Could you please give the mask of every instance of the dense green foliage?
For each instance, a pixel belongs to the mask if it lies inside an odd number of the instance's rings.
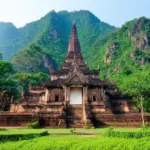
[[[0,131],[6,131],[8,130],[4,128],[0,128]]]
[[[146,137],[150,137],[150,130],[143,130],[136,132],[130,132],[132,131],[128,132],[114,131],[113,128],[109,128],[105,131],[104,136],[108,137],[112,137],[125,138],[135,138],[136,139]]]
[[[21,51],[14,57],[12,62],[13,62],[15,70],[18,72],[34,73],[43,72],[48,73],[50,69],[54,69],[56,68],[56,64],[54,60],[52,59],[50,55],[43,51],[39,46],[35,44],[32,44],[28,46],[28,47]]]
[[[102,22],[96,17],[91,13],[88,11],[77,11],[71,12],[63,11],[56,13],[55,11],[51,11],[46,15],[39,20],[28,24],[22,28],[17,29],[13,24],[9,23],[0,23],[0,50],[3,54],[4,59],[9,59],[18,51],[25,48],[28,44],[32,43],[36,43],[40,45],[43,50],[50,54],[53,59],[59,64],[62,62],[64,57],[67,50],[70,34],[73,20],[76,24],[78,29],[79,38],[81,43],[81,48],[83,49],[83,53],[87,59],[87,57],[86,52],[91,49],[90,48],[91,44],[95,41],[98,36],[102,35],[107,32],[115,29],[114,27]]]
[[[0,135],[0,141],[3,142],[10,141],[14,141],[27,140],[39,137],[48,135],[48,132],[46,131],[39,133],[22,134],[17,133],[19,134],[4,134]]]
[[[136,19],[132,21],[126,23],[119,29],[111,34],[106,35],[99,38],[97,40],[92,46],[92,50],[90,52],[92,57],[88,58],[92,68],[96,68],[99,66],[101,69],[102,75],[101,77],[103,78],[109,75],[113,75],[119,72],[120,73],[124,73],[124,75],[128,75],[136,70],[141,68],[141,65],[147,64],[148,63],[149,65],[150,54],[149,56],[150,46],[149,42],[150,36],[149,38],[150,26],[150,19],[144,18],[139,18],[141,19]],[[142,40],[144,40],[145,37],[147,40],[147,42]],[[133,57],[130,56],[133,51]],[[107,61],[104,61],[104,58],[107,58]],[[142,57],[144,60],[143,64],[142,62]],[[137,26],[138,23],[138,28]],[[146,43],[145,45],[143,44]]]
[[[0,74],[1,78],[3,76],[8,76],[13,73],[14,69],[13,71],[13,68],[12,64],[8,62],[0,61]]]
[[[88,150],[86,149],[95,150],[134,150],[144,150],[149,149],[150,146],[149,137],[145,138],[141,138],[137,139],[131,138],[129,139],[123,138],[103,137],[103,133],[107,129],[103,128],[98,128],[100,129],[76,129],[76,133],[80,132],[82,133],[86,133],[88,135],[84,134],[80,135],[72,134],[70,133],[70,129],[46,129],[50,134],[49,136],[41,137],[36,138],[28,140],[22,140],[22,138],[21,137],[21,141],[15,141],[1,142],[0,145],[0,149],[3,150],[20,150],[18,149],[25,150],[40,150],[61,150],[59,149],[68,150]],[[45,131],[45,129],[10,129],[10,128],[5,131],[0,131],[0,135],[15,135],[13,136],[18,135],[18,132],[22,135],[37,134],[39,135],[41,132],[45,135],[47,135]],[[142,130],[139,128],[134,129],[128,128],[115,128],[114,131],[126,132],[128,133],[129,132],[133,133]],[[70,135],[63,135],[63,133],[67,133]],[[95,135],[92,135],[88,134],[88,133],[92,133]]]
[[[44,150],[88,150],[88,149],[91,150],[148,150],[150,146],[149,138],[135,139],[130,139],[112,138],[108,138],[100,136],[93,137],[79,136],[74,135],[68,136],[60,136],[62,135],[53,136],[49,135],[51,136],[47,136],[33,139],[29,140],[25,140],[16,142],[9,142],[1,143],[0,145],[0,149],[3,150],[20,150],[18,149],[27,150],[39,150],[37,149]]]
[[[3,110],[8,110],[10,105],[10,101],[13,100],[18,99],[18,101],[21,97],[21,93],[24,92],[26,93],[29,92],[29,86],[41,86],[45,81],[49,80],[49,75],[45,73],[41,72],[35,73],[37,74],[21,73],[16,73],[14,70],[13,65],[9,62],[0,61],[0,111]]]
[[[8,62],[0,61],[0,110],[6,110],[8,109],[10,104],[10,101],[13,97],[13,99],[17,99],[19,96],[19,89],[16,87],[18,87],[18,83],[12,78],[13,72],[14,72],[12,64]]]
[[[42,86],[42,85],[44,82],[49,80],[49,78],[48,74],[41,72],[39,72],[35,74],[23,73],[17,73],[13,74],[14,79],[16,79],[16,80],[19,84],[21,88],[22,86],[22,91],[26,93],[30,92],[29,91],[30,86]]]
[[[35,122],[34,122],[27,124],[28,129],[29,128],[31,128],[35,129],[40,128],[40,125],[38,121]]]
[[[125,77],[119,80],[118,78],[117,82],[118,80],[118,85],[119,89],[123,91],[123,93],[130,95],[134,97],[134,100],[138,101],[137,102],[137,108],[141,108],[141,101],[142,99],[145,110],[150,111],[150,65],[146,66],[143,69],[135,71],[135,72],[128,76],[123,76]]]

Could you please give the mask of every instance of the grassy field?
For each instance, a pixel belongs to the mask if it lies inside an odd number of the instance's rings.
[[[44,131],[48,131],[48,132],[53,134],[58,133],[71,133],[70,130],[72,129],[65,129],[67,128],[61,129],[52,129],[48,128],[40,129],[35,129],[19,128],[6,128],[5,127],[6,131],[0,131],[0,134],[16,134],[21,133],[25,134],[32,133],[39,133]],[[102,128],[90,129],[86,129],[78,128],[77,127],[76,132],[83,133],[87,133],[102,134],[106,129],[107,128]],[[120,131],[124,132],[129,131],[134,132],[139,131],[142,129],[140,128],[114,128],[115,131]]]
[[[32,139],[28,140],[24,140],[15,142],[1,142],[0,145],[0,150],[150,150],[150,138],[133,139],[113,138],[108,138],[103,136],[103,134],[105,130],[105,128],[95,129],[76,129],[75,133],[86,133],[87,135],[77,135],[71,134],[70,129],[15,129],[9,128],[5,131],[0,131],[0,135],[5,134],[16,134],[20,133],[24,134],[33,133],[39,133],[47,130],[50,134],[50,135],[42,137]],[[122,131],[124,132],[129,131],[133,132],[142,130],[139,128],[130,128],[132,129],[124,128],[116,128],[115,131]],[[62,135],[64,134],[69,134],[67,135]],[[94,134],[92,135],[88,135],[89,134]]]

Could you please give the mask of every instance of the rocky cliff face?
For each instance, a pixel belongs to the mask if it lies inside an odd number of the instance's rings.
[[[119,29],[107,36],[108,37],[101,38],[94,43],[93,50],[93,56],[95,52],[99,55],[96,56],[91,58],[91,64],[93,64],[92,68],[93,67],[95,67],[100,66],[101,72],[100,76],[104,77],[104,78],[108,76],[108,73],[111,77],[111,75],[115,75],[121,73],[127,74],[128,75],[144,66],[148,64],[150,64],[150,19],[142,17],[142,18],[137,19],[130,21],[126,23]]]
[[[116,44],[112,43],[110,45],[109,43],[107,50],[106,48],[106,53],[104,57],[104,62],[107,64],[111,63],[112,59],[113,59],[113,55],[115,50],[115,45]]]
[[[131,49],[130,55],[131,59],[135,61],[137,63],[141,64],[142,66],[148,61],[150,61],[150,57],[149,52],[150,52],[149,41],[150,40],[149,35],[150,31],[145,31],[145,28],[142,26],[146,26],[147,22],[149,25],[150,21],[145,18],[141,18],[137,20],[132,24],[132,26],[127,29],[126,27],[126,33],[128,30],[128,36],[126,35],[127,36],[127,40],[131,42],[131,46],[130,44],[132,51]],[[110,64],[115,56],[114,56],[116,52],[115,39],[114,39],[112,43],[108,45],[104,58],[104,62],[107,64]],[[114,67],[117,69],[113,69],[118,72],[118,67]],[[122,38],[123,40],[124,36],[122,33]],[[119,45],[121,44],[118,41]],[[122,30],[121,28],[120,30]],[[125,52],[125,49],[124,50]]]
[[[142,29],[143,23],[141,19],[137,20],[131,29],[131,31],[129,33],[129,38],[131,38],[132,46],[133,46],[133,50],[130,54],[131,59],[139,63],[143,66],[145,63],[146,62],[150,60],[150,56],[147,52],[149,51],[150,53],[149,40],[150,40],[148,36],[149,32],[146,32],[143,27]]]
[[[137,20],[135,24],[133,26],[130,32],[129,33],[129,37],[131,37],[132,42],[133,46],[142,50],[144,50],[148,45],[148,38],[146,34],[143,30],[141,26],[143,25],[141,24],[140,20]]]

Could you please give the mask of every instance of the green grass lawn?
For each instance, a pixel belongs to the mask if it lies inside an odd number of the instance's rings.
[[[43,129],[23,129],[11,128],[7,128],[7,130],[5,131],[0,131],[0,135],[5,134],[17,134],[21,133],[25,134],[32,133],[39,133],[47,130],[50,134],[50,135],[42,137],[40,137],[28,140],[24,140],[13,142],[14,141],[5,142],[1,142],[0,145],[0,150],[150,150],[150,137],[138,139],[132,139],[114,138],[103,137],[104,130],[107,128],[91,129],[76,129],[76,132],[81,133],[94,133],[94,135],[77,135],[71,134],[70,129],[47,129],[49,128]],[[128,131],[133,132],[142,130],[139,128],[116,128],[113,130],[126,132]],[[70,133],[67,135],[61,135],[64,133]]]
[[[19,128],[6,128],[5,127],[6,131],[0,131],[0,134],[16,134],[21,133],[25,134],[34,133],[39,133],[44,131],[48,131],[48,132],[53,134],[55,133],[59,134],[57,133],[71,133],[70,130],[72,129],[65,129],[67,128],[61,129],[52,129],[48,128],[40,129],[35,129]],[[107,128],[102,128],[90,129],[86,129],[78,128],[77,127],[76,132],[83,133],[89,133],[102,134],[106,129]],[[142,129],[140,128],[114,128],[115,131],[122,131],[124,132],[129,131],[134,132],[139,131]]]

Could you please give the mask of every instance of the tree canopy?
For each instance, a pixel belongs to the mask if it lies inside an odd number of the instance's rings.
[[[48,67],[48,66],[53,68],[54,67],[56,66],[55,62],[51,57],[50,55],[43,51],[39,45],[34,44],[30,44],[28,47],[21,51],[14,57],[12,62],[13,62],[15,70],[18,72],[33,73],[43,72],[47,73],[49,72]]]
[[[49,78],[48,74],[41,72],[39,72],[35,74],[23,73],[17,73],[13,75],[16,80],[18,81],[19,85],[23,88],[23,92],[28,93],[29,91],[30,85],[33,86],[42,86],[42,85],[44,82],[49,80]]]
[[[3,110],[8,110],[10,106],[10,101],[13,100],[20,100],[21,98],[21,94],[22,92],[27,93],[29,92],[29,85],[38,86],[42,86],[43,82],[47,81],[49,79],[49,75],[45,73],[41,72],[35,73],[37,74],[23,73],[18,73],[14,71],[13,66],[10,62],[8,62],[0,61],[0,111]]]
[[[18,84],[12,77],[13,71],[13,67],[11,63],[7,62],[0,61],[0,110],[7,110],[9,107],[10,101],[12,98],[15,99],[19,98],[20,94],[19,96],[19,91]]]
[[[146,67],[139,71],[139,70],[128,76],[125,76],[118,81],[118,86],[121,91],[126,94],[133,96],[134,98],[137,102],[137,106],[141,105],[140,104],[140,101],[141,97],[142,97],[145,110],[150,111],[150,72],[149,67],[150,67],[148,64]]]

